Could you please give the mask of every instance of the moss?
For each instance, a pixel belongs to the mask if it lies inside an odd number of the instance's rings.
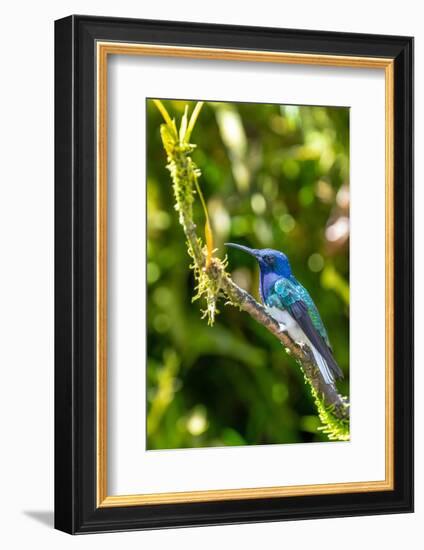
[[[317,428],[328,436],[329,440],[350,441],[350,424],[348,410],[346,410],[346,416],[342,418],[337,417],[334,413],[335,409],[334,405],[329,406],[325,404],[324,400],[318,396],[315,390],[311,387],[311,392],[314,398],[320,420],[322,425]],[[350,405],[346,404],[346,409],[348,409]]]
[[[171,119],[161,102],[155,101],[166,123],[161,125],[160,131],[162,140],[167,156],[167,167],[171,175],[175,200],[175,208],[179,215],[179,221],[187,235],[196,229],[193,219],[193,205],[196,193],[199,197],[202,205],[205,217],[205,246],[200,238],[196,236],[187,240],[187,247],[188,253],[192,259],[191,269],[193,270],[196,282],[196,292],[192,300],[204,300],[203,318],[208,318],[208,324],[213,325],[215,317],[218,312],[217,303],[221,293],[221,276],[225,273],[226,262],[213,256],[214,251],[213,238],[206,206],[198,180],[202,173],[190,156],[196,146],[188,141],[201,108],[201,103],[197,104],[188,122],[188,110],[186,109],[182,118],[179,132],[177,132],[175,121]]]

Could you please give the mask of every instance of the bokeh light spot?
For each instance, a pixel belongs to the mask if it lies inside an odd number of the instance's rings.
[[[298,195],[300,203],[304,206],[308,206],[312,204],[314,201],[314,190],[312,186],[307,186],[302,187],[299,192]]]
[[[271,229],[265,221],[264,219],[260,218],[255,220],[254,225],[254,230],[257,237],[260,242],[264,245],[268,245],[272,242],[273,238]]]
[[[186,427],[188,431],[191,435],[196,436],[200,435],[205,432],[208,426],[205,410],[201,407],[197,407],[192,413],[187,420]]]
[[[279,225],[282,231],[286,233],[288,233],[293,230],[296,224],[296,223],[293,217],[289,214],[283,214],[279,219]]]
[[[160,333],[164,333],[168,331],[170,327],[170,320],[168,316],[164,314],[159,314],[155,316],[154,321],[154,327],[156,331]]]
[[[327,240],[333,242],[343,238],[346,238],[349,233],[349,220],[346,216],[341,216],[331,225],[327,227],[326,232],[326,236]]]
[[[299,163],[294,159],[292,158],[288,158],[282,161],[282,171],[286,178],[290,180],[294,180],[299,177],[300,171],[300,167]]]
[[[164,211],[157,211],[154,215],[152,220],[152,224],[155,228],[159,230],[163,230],[167,229],[170,225],[171,221],[170,217],[168,213]]]
[[[155,303],[159,306],[163,308],[167,307],[168,306],[172,303],[173,299],[171,291],[169,288],[163,286],[159,286],[161,287],[156,288],[153,294],[153,298]]]
[[[148,262],[147,265],[147,280],[149,284],[153,284],[154,283],[159,279],[160,275],[160,269],[158,265],[156,263],[152,262]]]
[[[280,404],[284,403],[287,399],[289,395],[289,392],[287,386],[283,384],[274,384],[272,388],[272,399],[273,399],[275,403]]]
[[[311,433],[316,433],[320,424],[319,420],[317,416],[308,415],[302,417],[300,422],[301,428],[303,431]]]
[[[252,209],[255,214],[259,215],[263,214],[266,210],[266,203],[265,199],[262,194],[256,193],[252,195],[251,200],[251,205]]]
[[[324,265],[324,260],[322,256],[318,253],[314,253],[309,257],[308,261],[308,265],[309,269],[313,272],[319,272],[323,269]]]

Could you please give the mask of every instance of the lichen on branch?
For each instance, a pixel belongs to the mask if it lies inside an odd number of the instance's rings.
[[[346,398],[340,395],[334,385],[325,383],[309,349],[300,347],[286,332],[282,332],[278,324],[251,295],[236,285],[227,272],[227,259],[222,260],[215,255],[213,237],[206,205],[199,183],[201,172],[190,157],[196,146],[191,143],[191,135],[203,104],[198,102],[190,117],[186,108],[178,130],[176,123],[159,100],[153,100],[165,120],[160,129],[161,137],[167,157],[167,166],[172,179],[176,210],[186,238],[188,253],[192,261],[191,265],[196,281],[196,290],[193,300],[204,300],[206,306],[203,312],[203,317],[207,317],[209,324],[213,324],[218,311],[217,304],[222,297],[226,303],[246,312],[280,341],[287,352],[297,361],[310,388],[322,424],[321,429],[331,440],[349,440],[349,404]],[[197,193],[201,203],[205,218],[203,241],[193,220],[193,205]]]

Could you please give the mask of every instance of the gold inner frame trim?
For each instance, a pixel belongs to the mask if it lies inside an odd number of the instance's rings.
[[[394,489],[394,272],[394,60],[389,58],[358,57],[229,49],[204,48],[98,41],[97,46],[97,257],[97,346],[97,507],[112,507],[213,501],[332,494],[385,491]],[[199,491],[109,496],[107,492],[107,63],[109,55],[130,55],[258,62],[358,68],[385,69],[385,124],[386,128],[385,159],[385,225],[386,304],[385,321],[386,325],[385,364],[385,480],[339,483]]]

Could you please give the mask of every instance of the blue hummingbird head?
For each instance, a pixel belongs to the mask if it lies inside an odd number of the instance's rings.
[[[225,243],[226,246],[241,250],[256,258],[260,268],[260,293],[263,300],[266,301],[268,295],[276,281],[282,277],[287,278],[291,277],[292,273],[289,261],[286,255],[282,252],[272,249],[252,249],[243,245],[231,243]]]
[[[272,249],[252,249],[243,245],[232,243],[225,243],[226,246],[241,250],[256,258],[259,264],[260,269],[262,274],[274,273],[282,277],[288,277],[292,274],[289,261],[286,255],[282,252]]]

